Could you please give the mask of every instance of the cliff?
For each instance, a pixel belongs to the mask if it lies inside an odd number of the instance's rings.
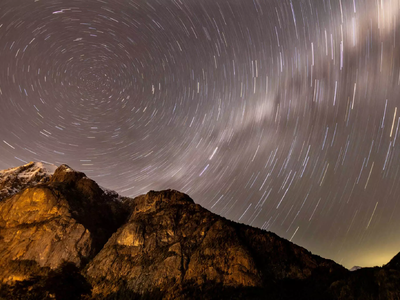
[[[46,273],[46,270],[56,269],[66,262],[70,262],[80,269],[97,254],[113,233],[124,223],[127,213],[122,204],[109,196],[93,181],[89,179],[82,173],[74,171],[63,165],[55,170],[54,175],[42,174],[41,180],[29,180],[26,186],[18,186],[18,190],[0,201],[0,264],[3,270],[0,274],[0,282],[9,283],[28,279],[38,274]],[[21,182],[20,177],[25,178],[29,176],[21,176],[20,172],[15,172],[20,176],[15,176],[8,181],[15,186],[16,181]]]
[[[63,165],[53,172],[40,171],[40,176],[35,179],[22,181],[17,178],[27,178],[24,167],[3,171],[0,175],[7,173],[8,182],[1,187],[8,190],[11,183],[14,187],[12,193],[6,192],[0,200],[0,268],[0,299],[272,299],[395,299],[400,296],[399,265],[396,257],[384,267],[364,269],[351,272],[334,262],[312,254],[308,251],[270,232],[233,222],[214,214],[198,205],[188,196],[177,191],[169,190],[157,192],[153,191],[133,199],[120,197],[114,192],[104,190],[83,174]]]

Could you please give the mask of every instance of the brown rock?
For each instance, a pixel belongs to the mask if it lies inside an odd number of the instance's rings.
[[[127,212],[121,203],[108,198],[95,182],[85,177],[83,173],[76,172],[65,166],[60,166],[50,180],[25,189],[21,192],[0,202],[0,264],[3,268],[3,272],[0,272],[0,281],[9,282],[35,275],[38,271],[37,267],[55,269],[65,262],[70,262],[80,268],[97,253],[115,230],[124,222]],[[19,268],[19,264],[25,264],[26,260],[35,262],[33,269]]]
[[[86,267],[85,276],[92,285],[95,298],[112,297],[122,290],[127,290],[136,295],[160,295],[166,299],[195,297],[196,293],[208,286],[213,287],[214,292],[202,295],[206,298],[214,298],[216,290],[237,289],[270,289],[271,282],[275,282],[283,279],[304,280],[310,277],[315,270],[324,269],[328,274],[346,271],[331,261],[312,255],[308,251],[278,237],[274,234],[229,221],[210,212],[196,204],[188,196],[176,191],[169,190],[158,192],[153,191],[127,202],[133,211],[129,219],[110,239],[100,252]],[[275,287],[271,294],[280,290]]]
[[[173,190],[151,192],[133,199],[119,197],[116,193],[101,188],[84,174],[62,165],[51,175],[38,164],[32,164],[0,172],[0,233],[0,299],[316,299],[400,299],[400,254],[382,268],[365,268],[350,272],[334,262],[314,255],[302,248],[269,232],[227,220],[195,204],[189,196]]]
[[[5,170],[0,172],[0,201],[15,194],[19,192],[23,189],[29,186],[35,185],[41,183],[47,182],[55,170],[56,166],[48,164],[31,162],[27,164],[19,167],[18,167]]]

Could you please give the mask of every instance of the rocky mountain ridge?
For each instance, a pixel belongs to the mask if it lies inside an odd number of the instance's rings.
[[[51,164],[40,162],[31,162],[27,164],[22,166],[0,171],[0,201],[4,198],[9,197],[15,194],[20,191],[25,187],[30,185],[34,185],[39,183],[48,181],[50,177],[54,172],[57,168],[57,166]]]
[[[56,169],[36,163],[32,163],[0,172],[0,269],[0,299],[347,299],[400,299],[400,265],[398,255],[383,268],[365,268],[351,272],[331,260],[322,258],[270,232],[233,222],[212,213],[194,202],[189,196],[174,190],[153,191],[133,199],[121,197],[116,193],[102,188],[84,174],[62,165]]]

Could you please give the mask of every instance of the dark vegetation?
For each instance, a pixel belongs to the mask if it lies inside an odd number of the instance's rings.
[[[80,273],[78,268],[73,263],[64,263],[56,270],[51,270],[45,275],[40,275],[34,276],[29,279],[21,281],[17,281],[11,285],[4,284],[0,286],[0,299],[8,300],[11,299],[25,299],[29,300],[46,299],[57,299],[61,300],[84,299],[91,295],[92,287]]]

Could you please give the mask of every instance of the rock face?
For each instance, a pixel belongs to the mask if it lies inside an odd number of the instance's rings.
[[[111,238],[95,258],[90,262],[85,270],[85,274],[92,286],[95,298],[113,297],[123,290],[140,295],[150,295],[153,299],[159,295],[166,299],[187,299],[213,297],[219,294],[223,298],[225,291],[239,289],[243,296],[262,296],[263,292],[276,293],[281,292],[273,285],[282,280],[305,280],[318,271],[324,271],[331,274],[347,272],[342,268],[333,262],[313,255],[304,249],[282,239],[271,233],[235,223],[213,214],[195,203],[186,195],[176,191],[169,190],[158,192],[152,191],[129,202],[132,212],[128,220]],[[219,287],[211,290],[207,291],[210,287]]]
[[[10,185],[18,186],[13,193],[4,193],[0,205],[0,299],[344,299],[398,299],[400,295],[400,272],[398,255],[387,265],[381,268],[365,268],[351,272],[332,261],[313,255],[305,249],[266,231],[233,222],[212,213],[198,205],[188,196],[177,191],[169,190],[157,192],[153,191],[133,199],[119,197],[117,193],[102,189],[83,174],[63,165],[56,169],[53,174],[44,171],[35,179],[22,181],[17,178],[29,178],[25,171],[31,174],[33,166],[7,170],[8,183],[3,184],[3,189],[8,189]]]
[[[59,267],[65,262],[70,262],[80,268],[96,255],[111,235],[125,220],[127,213],[122,204],[109,198],[98,186],[95,182],[89,179],[82,173],[74,171],[63,165],[56,169],[54,175],[43,176],[48,180],[29,181],[28,185],[20,192],[4,199],[0,203],[0,264],[4,272],[0,272],[0,282],[11,283],[17,280],[27,279],[39,272],[42,268],[55,269]],[[19,177],[27,178],[19,173]]]
[[[358,270],[363,268],[359,266],[354,266],[349,270],[351,271],[355,271]]]
[[[57,167],[54,165],[43,163],[31,162],[27,164],[19,167],[0,171],[0,201],[5,198],[13,195],[17,193],[27,186],[36,184],[42,182],[48,181],[50,177],[54,172]]]

